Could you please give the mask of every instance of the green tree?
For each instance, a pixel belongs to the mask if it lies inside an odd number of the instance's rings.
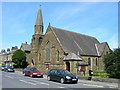
[[[19,49],[20,50],[16,50],[13,54],[12,56],[12,60],[14,63],[14,67],[25,68],[28,64],[28,62],[26,60],[26,53],[23,51]]]
[[[116,49],[104,58],[105,68],[106,71],[109,75],[110,73],[110,78],[116,78],[120,79],[120,48],[119,48],[117,49]]]

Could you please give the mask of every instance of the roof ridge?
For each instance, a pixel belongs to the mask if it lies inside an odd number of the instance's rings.
[[[28,45],[30,44],[22,43],[22,45]]]
[[[72,33],[85,36],[93,38],[97,39],[96,38],[96,37],[91,36],[83,34],[82,34],[76,32],[70,31],[64,29],[58,28],[52,26],[50,27],[54,28],[64,31],[71,33]]]
[[[104,44],[108,42],[102,42],[99,44]]]

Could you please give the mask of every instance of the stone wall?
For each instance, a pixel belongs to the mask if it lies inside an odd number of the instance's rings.
[[[97,78],[91,77],[93,78],[89,77],[79,76],[79,79],[82,80],[89,80],[102,82],[115,83],[120,83],[120,79],[107,78]]]

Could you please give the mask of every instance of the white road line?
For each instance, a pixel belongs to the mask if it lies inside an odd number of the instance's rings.
[[[35,85],[37,84],[29,82],[28,82],[24,80],[19,80],[19,81],[30,84]]]
[[[47,83],[46,83],[33,80],[30,81],[37,83],[38,84],[51,85]]]
[[[105,86],[99,85],[95,85],[85,84],[81,84],[84,85],[88,86],[99,87],[103,87]]]
[[[9,76],[4,76],[12,79],[14,78],[10,76]]]
[[[66,88],[64,87],[58,86],[58,88]]]

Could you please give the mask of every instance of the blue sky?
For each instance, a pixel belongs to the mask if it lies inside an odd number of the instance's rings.
[[[46,29],[50,21],[52,27],[53,26],[71,31],[76,32],[87,35],[95,37],[101,42],[108,42],[109,45],[111,49],[117,48],[118,46],[118,3],[116,2],[35,2],[2,2],[2,45],[0,48],[1,49],[5,49],[13,47],[11,46],[16,46],[20,47],[21,43],[28,42],[29,44],[31,43],[31,39],[34,32],[34,27],[40,3],[42,6],[42,11],[44,26],[44,34],[46,31]]]

